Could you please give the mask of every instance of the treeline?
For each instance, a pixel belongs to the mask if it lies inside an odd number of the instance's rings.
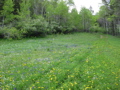
[[[48,34],[65,33],[75,32],[79,31],[90,32],[98,32],[107,33],[115,35],[119,35],[120,33],[120,13],[119,9],[120,7],[119,3],[120,1],[118,0],[112,0],[109,3],[104,0],[104,4],[101,6],[100,11],[100,12],[95,15],[93,15],[93,11],[91,6],[89,9],[82,7],[80,12],[78,13],[75,7],[71,10],[70,8],[75,6],[73,1],[71,0],[0,0],[0,38],[7,38],[20,39],[24,37],[39,36],[44,36]],[[116,5],[117,3],[117,7]]]
[[[120,35],[120,0],[102,0],[103,4],[100,8],[100,10],[98,14],[99,20],[98,18],[98,22],[100,26],[100,27],[104,27],[106,33],[114,35]]]

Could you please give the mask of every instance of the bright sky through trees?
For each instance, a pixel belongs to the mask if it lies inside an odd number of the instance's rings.
[[[84,7],[89,8],[91,5],[94,11],[94,13],[98,12],[99,11],[100,3],[102,3],[102,0],[73,0],[75,4],[78,11],[80,11],[80,9],[82,6],[86,6]]]

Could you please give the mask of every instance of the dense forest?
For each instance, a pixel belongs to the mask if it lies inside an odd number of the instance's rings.
[[[102,0],[102,5],[101,3],[100,11],[94,15],[93,13],[92,6],[90,8],[82,7],[80,12],[78,12],[73,1],[74,0],[0,0],[0,38],[4,38],[19,39],[26,37],[37,36],[44,36],[50,34],[62,33],[81,32],[98,32],[115,35],[120,35],[120,0]],[[74,7],[71,11],[70,7]]]

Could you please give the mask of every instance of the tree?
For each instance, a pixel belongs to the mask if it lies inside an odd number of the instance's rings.
[[[67,2],[62,0],[57,0],[59,1],[54,2],[56,1],[52,1],[49,5],[48,4],[46,10],[47,22],[48,20],[50,24],[54,24],[53,23],[57,25],[51,25],[55,27],[57,33],[58,31],[60,33],[65,31],[66,29],[68,19],[68,15],[69,7],[67,6]]]
[[[120,16],[119,18],[120,14],[120,10],[119,12],[120,4],[120,0],[102,0],[103,2],[103,6],[102,5],[101,9],[100,14],[102,10],[103,14],[102,17],[104,17],[106,21],[105,20],[106,24],[105,22],[104,27],[108,27],[105,29],[110,33],[114,35],[118,35],[116,34],[120,33],[119,31],[120,21]],[[104,7],[104,9],[102,9],[102,7]],[[104,13],[103,11],[104,10]]]
[[[80,23],[81,21],[81,29],[85,31],[89,31],[90,28],[92,24],[92,14],[90,10],[84,7],[83,6],[79,14],[81,18]]]
[[[94,11],[91,5],[89,9],[93,15]]]
[[[2,13],[4,2],[4,0],[0,0],[0,21],[1,23],[3,18]]]
[[[30,9],[31,3],[30,5],[30,0],[22,0],[20,4],[20,10],[18,10],[18,15],[17,16],[18,20],[24,20],[30,17]]]
[[[69,26],[70,27],[71,27],[76,30],[78,30],[80,26],[80,18],[78,13],[76,9],[77,8],[73,8],[69,14],[68,18],[69,16],[69,22],[68,20]]]
[[[58,4],[55,10],[56,20],[58,23],[62,25],[63,23],[64,25],[67,19],[68,12],[68,8],[66,4],[66,2],[62,1],[59,3]]]
[[[120,34],[120,9],[119,11],[120,7],[120,0],[111,0],[110,3],[110,5],[109,6],[112,11],[111,14],[112,19],[113,17],[112,25],[115,32],[113,34],[115,35]]]
[[[14,4],[12,0],[5,0],[3,7],[3,11],[2,9],[1,14],[3,18],[2,21],[3,19],[2,26],[4,26],[4,24],[7,24],[14,20],[15,17],[13,13],[14,9],[14,7],[13,9]]]

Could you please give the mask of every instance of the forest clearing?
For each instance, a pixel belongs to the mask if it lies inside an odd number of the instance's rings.
[[[0,90],[119,90],[120,88],[120,39],[116,37],[104,34],[91,33],[73,33],[75,34],[59,35],[48,35],[47,37],[43,38],[31,38],[19,40],[5,40],[1,39],[0,42],[0,63],[1,67],[0,84]]]
[[[120,90],[120,0],[0,0],[0,90]]]

